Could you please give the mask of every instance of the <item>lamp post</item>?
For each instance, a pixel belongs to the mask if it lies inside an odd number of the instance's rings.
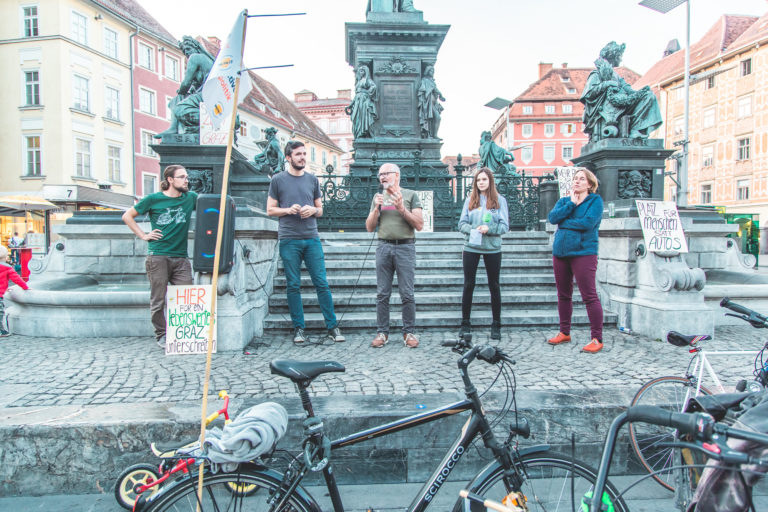
[[[689,144],[689,97],[690,75],[690,0],[643,0],[638,4],[664,14],[684,3],[686,4],[686,36],[685,53],[684,76],[684,132],[683,151],[680,168],[678,174],[677,205],[683,207],[688,205],[687,192],[688,194],[688,166]]]
[[[510,132],[509,113],[512,102],[501,97],[497,97],[485,104],[485,106],[496,110],[500,110],[503,108],[505,109],[506,139],[506,146],[508,151],[512,146]]]

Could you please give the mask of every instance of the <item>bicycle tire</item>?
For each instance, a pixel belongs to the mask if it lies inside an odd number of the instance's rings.
[[[673,441],[675,429],[650,424],[629,422],[630,443],[634,452],[642,466],[650,473],[658,471],[663,472],[652,475],[653,479],[665,488],[671,491],[675,490],[674,482],[675,476],[674,471],[661,471],[665,468],[679,464],[674,455],[674,448],[670,447],[659,448],[657,444]],[[683,410],[685,394],[694,384],[687,378],[676,376],[664,376],[649,381],[644,384],[632,399],[631,406],[644,405],[654,405],[667,407],[679,413]],[[712,395],[711,391],[702,385],[700,389],[700,395]]]
[[[134,490],[137,484],[147,484],[150,478],[154,481],[159,480],[159,474],[158,467],[147,463],[138,463],[127,468],[119,475],[114,488],[114,494],[117,501],[120,506],[131,511],[138,496]],[[147,492],[148,496],[156,492],[159,487],[154,487]]]
[[[573,473],[574,493],[573,498],[575,502],[576,510],[580,510],[582,499],[587,492],[593,489],[597,476],[597,470],[577,459],[551,451],[523,454],[517,462],[517,470],[525,479],[521,489],[508,489],[503,480],[503,469],[498,462],[493,462],[478,475],[486,474],[480,482],[476,480],[471,483],[468,490],[490,500],[501,502],[509,492],[523,492],[528,509],[532,512],[546,512],[554,510],[571,510],[572,499],[571,494],[571,477]],[[613,503],[616,512],[628,512],[629,510],[623,498],[617,497],[619,493],[610,481],[606,481],[605,491]],[[463,512],[469,509],[465,499],[458,499],[452,512]]]
[[[208,471],[204,477],[202,500],[198,509],[197,490],[198,477],[196,471],[191,472],[190,476],[165,489],[142,512],[207,512],[229,510],[246,510],[250,512],[320,512],[320,509],[305,491],[297,489],[291,496],[286,504],[278,510],[271,509],[267,499],[281,483],[280,473],[255,468],[245,467],[236,472],[212,474]],[[248,486],[248,492],[239,492],[232,490]]]

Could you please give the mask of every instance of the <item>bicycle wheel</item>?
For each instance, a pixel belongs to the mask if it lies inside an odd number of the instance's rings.
[[[649,473],[660,472],[652,476],[660,485],[673,492],[675,488],[674,484],[675,476],[674,471],[664,471],[672,466],[680,464],[676,458],[672,447],[659,446],[660,444],[674,441],[675,435],[675,429],[643,423],[633,423],[629,424],[630,443],[641,464]],[[695,396],[695,384],[685,377],[671,376],[664,376],[650,381],[643,385],[632,400],[631,406],[642,405],[651,405],[660,406],[678,412],[682,412],[685,405],[686,396]],[[707,388],[701,386],[699,395],[708,395],[712,394]]]
[[[147,463],[141,463],[130,466],[121,473],[117,480],[114,490],[115,497],[119,505],[128,510],[132,510],[138,495],[133,491],[138,484],[145,484],[150,481],[156,481],[159,477],[158,467]],[[160,488],[154,487],[146,493],[150,495],[155,493]]]
[[[469,490],[487,499],[500,502],[511,492],[522,492],[528,511],[549,512],[556,510],[580,510],[582,499],[586,493],[592,490],[597,477],[597,471],[584,463],[565,455],[550,451],[522,455],[518,464],[518,471],[525,478],[521,489],[508,489],[503,479],[503,468],[497,463],[493,463],[496,467],[481,482],[473,482]],[[622,498],[617,498],[618,492],[608,480],[605,490],[614,506],[615,512],[629,512]],[[454,506],[453,512],[464,512],[469,510],[469,505],[464,499],[459,499]],[[573,495],[571,491],[573,483]]]
[[[289,499],[287,503],[279,509],[272,509],[269,500],[272,493],[280,484],[281,479],[278,473],[243,467],[239,472],[211,474],[206,472],[203,485],[202,500],[198,503],[197,493],[198,485],[197,471],[193,471],[189,477],[166,489],[146,508],[146,512],[162,512],[166,511],[181,512],[205,512],[239,510],[251,512],[319,512],[320,510],[314,502],[303,490],[297,489]],[[235,489],[248,489],[244,492],[239,492]]]

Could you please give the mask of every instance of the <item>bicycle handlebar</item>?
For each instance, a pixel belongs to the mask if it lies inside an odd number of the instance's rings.
[[[709,439],[712,433],[714,424],[714,420],[710,415],[701,413],[680,413],[667,410],[660,407],[652,406],[635,406],[627,409],[627,419],[631,422],[643,422],[673,428],[684,434],[695,436],[698,438]]]
[[[740,318],[750,323],[755,327],[768,327],[768,317],[754,311],[739,304],[732,302],[728,297],[724,297],[720,303],[721,307],[726,308],[739,314],[738,318]]]

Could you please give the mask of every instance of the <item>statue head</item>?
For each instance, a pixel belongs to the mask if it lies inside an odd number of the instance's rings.
[[[360,64],[358,67],[357,72],[357,76],[358,80],[363,80],[368,78],[369,76],[369,72],[368,67],[364,64]]]
[[[619,65],[622,59],[623,55],[626,45],[622,43],[623,44],[618,44],[614,41],[611,41],[601,49],[600,53],[600,57],[605,60],[612,64],[614,67]]]
[[[264,131],[266,138],[269,139],[274,138],[277,132],[276,128],[272,127],[267,127]]]
[[[434,66],[430,64],[431,65],[427,65],[424,72],[424,76],[428,77],[432,77],[434,74]]]
[[[189,36],[183,36],[182,40],[180,41],[179,46],[180,50],[188,57],[194,54],[200,53],[206,55],[212,59],[210,60],[216,60],[203,46],[200,42],[193,38]]]
[[[483,131],[481,135],[481,143],[483,143],[491,140],[492,139],[492,135],[490,131]]]

